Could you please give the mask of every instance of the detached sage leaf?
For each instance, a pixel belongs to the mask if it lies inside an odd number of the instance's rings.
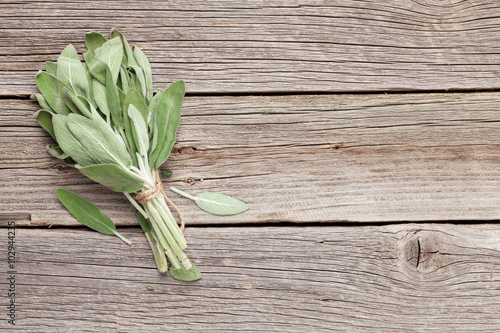
[[[131,242],[118,233],[114,224],[111,219],[102,213],[99,208],[85,199],[70,191],[65,189],[60,188],[56,190],[56,194],[61,203],[67,208],[70,213],[82,223],[94,230],[104,234],[114,234],[128,244],[131,244]]]
[[[248,205],[241,201],[230,196],[223,194],[215,192],[205,192],[199,193],[195,196],[190,195],[174,187],[171,187],[171,190],[183,196],[195,201],[198,206],[202,209],[212,214],[219,215],[233,215],[241,213],[249,209]]]

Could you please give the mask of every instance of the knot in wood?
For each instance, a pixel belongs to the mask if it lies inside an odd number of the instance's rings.
[[[421,230],[419,231],[413,231],[405,237],[402,250],[403,259],[410,270],[415,270],[421,273],[431,273],[443,267],[444,265],[439,249],[441,242],[436,232],[425,230]]]
[[[163,185],[159,176],[159,172],[157,170],[156,175],[156,183],[155,187],[149,189],[133,195],[132,196],[136,201],[142,204],[150,201],[157,196],[164,193],[163,190]]]

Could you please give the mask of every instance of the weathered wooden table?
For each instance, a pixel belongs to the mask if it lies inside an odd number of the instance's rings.
[[[495,0],[235,1],[188,2],[184,1],[2,1],[0,8],[0,131],[1,225],[16,221],[15,290],[16,326],[8,325],[10,276],[7,259],[8,229],[2,228],[1,297],[0,330],[30,332],[237,332],[500,332],[500,5]],[[89,180],[48,155],[43,147],[51,141],[31,116],[38,106],[28,96],[37,91],[33,78],[46,60],[53,60],[69,42],[82,51],[84,33],[93,30],[106,33],[113,27],[119,28],[132,44],[140,46],[151,60],[155,89],[182,78],[188,87],[178,139],[172,157],[162,168],[173,170],[173,178],[163,180],[191,193],[213,189],[247,201],[252,208],[244,214],[223,218],[202,212],[186,199],[169,193],[187,217],[188,254],[204,274],[202,281],[183,283],[157,273],[150,250],[125,198]],[[120,226],[120,231],[134,242],[132,246],[81,227],[57,201],[54,189],[66,187],[97,203]]]

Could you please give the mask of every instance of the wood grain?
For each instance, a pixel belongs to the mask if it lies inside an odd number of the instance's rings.
[[[225,217],[213,216],[201,211],[189,200],[168,192],[191,224],[286,222],[369,222],[459,220],[500,220],[500,120],[498,110],[500,93],[482,93],[478,94],[328,95],[229,97],[190,97],[185,102],[178,139],[171,157],[163,168],[173,170],[174,177],[164,180],[167,186],[174,185],[190,193],[217,191],[232,195],[248,203],[251,209],[243,214]],[[71,224],[76,223],[58,202],[54,194],[56,187],[68,188],[95,202],[119,224],[136,224],[133,209],[122,195],[113,193],[60,163],[45,152],[44,146],[52,141],[37,124],[31,115],[36,109],[35,102],[3,99],[0,103],[0,147],[0,173],[2,180],[0,199],[3,205],[0,219],[16,218],[21,223],[34,225]]]
[[[140,46],[152,62],[155,87],[162,88],[177,79],[185,79],[189,93],[238,93],[322,91],[327,92],[469,89],[499,89],[500,83],[498,54],[500,14],[500,4],[491,0],[457,1],[370,0],[324,1],[212,1],[208,3],[196,1],[151,1],[147,2],[123,1],[80,1],[76,2],[54,1],[3,1],[0,10],[0,95],[27,95],[36,91],[33,78],[37,71],[44,68],[44,61],[55,60],[67,44],[73,43],[80,52],[84,47],[83,41],[85,32],[96,30],[107,34],[111,27],[119,28],[131,42]]]
[[[190,284],[177,281],[156,271],[151,253],[139,228],[120,229],[122,233],[133,241],[132,246],[127,246],[116,238],[81,229],[18,229],[16,239],[17,251],[17,328],[25,332],[40,332],[41,327],[51,332],[129,332],[166,330],[180,332],[196,331],[227,332],[496,332],[500,323],[500,227],[496,225],[407,224],[382,226],[334,227],[187,228],[186,238],[192,244],[188,253],[203,273],[202,280]],[[6,228],[0,228],[0,237],[6,239]],[[5,294],[6,280],[2,279],[0,287]],[[6,320],[1,320],[0,327],[7,328]],[[146,285],[154,287],[154,291],[147,291]]]

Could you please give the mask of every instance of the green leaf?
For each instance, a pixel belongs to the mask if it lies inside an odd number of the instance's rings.
[[[78,170],[89,178],[107,187],[116,192],[130,193],[140,191],[144,185],[143,180],[120,167],[114,164],[97,164],[83,167],[78,165],[75,166]]]
[[[120,72],[119,79],[120,77],[119,83],[120,81],[121,90],[126,94],[130,88],[129,82],[128,81],[128,77],[126,71],[123,66],[120,68]]]
[[[186,270],[183,266],[179,269],[175,269],[174,267],[170,267],[169,271],[170,273],[175,279],[183,281],[194,281],[200,279],[201,279],[202,275],[201,274],[194,264],[192,264],[192,267],[188,270]]]
[[[118,30],[114,29],[112,29],[111,34],[111,38],[114,38],[118,37],[121,39],[124,49],[124,60],[127,60],[123,63],[127,65],[131,65],[133,66],[138,64],[135,60],[133,52],[129,44],[125,38]]]
[[[141,227],[145,233],[150,234],[151,234],[151,228],[148,221],[147,220],[140,212],[137,212],[137,218],[139,222]]]
[[[96,58],[91,52],[85,51],[81,53],[84,55],[83,56],[89,70],[93,77],[103,84],[107,83],[106,82],[106,71],[108,70],[108,66],[102,61]]]
[[[59,159],[64,159],[68,158],[68,155],[62,151],[62,150],[59,146],[55,146],[47,145],[46,148],[47,152],[51,155]]]
[[[103,84],[98,80],[94,78],[93,79],[93,89],[94,99],[98,108],[101,113],[107,116],[109,113],[108,103],[106,93],[106,86]]]
[[[145,95],[148,99],[148,100],[152,98],[153,94],[152,76],[151,71],[151,67],[149,62],[147,58],[141,50],[136,46],[134,48],[134,55],[138,65],[140,66],[144,73],[145,80],[146,84],[146,89],[147,93]]]
[[[107,40],[103,35],[97,32],[90,32],[85,35],[85,43],[88,50],[93,54],[94,54],[95,50],[103,45]]]
[[[107,41],[94,51],[95,57],[103,62],[108,66],[110,70],[112,75],[113,83],[116,84],[119,72],[123,57],[123,46],[120,38],[114,38]]]
[[[55,112],[53,110],[45,99],[42,94],[32,94],[30,97],[30,99],[34,100],[36,99],[41,108],[51,112]]]
[[[53,113],[49,111],[42,109],[41,109],[34,114],[34,116],[43,129],[47,131],[55,140],[55,135],[52,120]]]
[[[149,140],[148,135],[147,128],[146,124],[142,115],[133,104],[129,104],[128,114],[132,123],[132,130],[134,141],[140,155],[147,156],[149,145]]]
[[[129,109],[129,105],[134,105],[141,114],[145,122],[147,123],[148,117],[148,112],[149,114],[148,107],[145,103],[143,98],[138,91],[134,89],[130,89],[126,95],[123,106],[123,110],[127,110]]]
[[[148,290],[154,291],[153,290],[155,289],[153,287],[146,285],[145,284],[145,288]]]
[[[102,213],[99,208],[85,199],[70,191],[65,189],[60,188],[56,190],[56,194],[61,203],[65,206],[70,213],[82,223],[94,230],[104,234],[113,234],[117,236],[130,245],[130,242],[118,233],[114,224],[111,219]]]
[[[52,115],[52,122],[56,139],[61,149],[73,159],[77,163],[82,166],[90,165],[100,163],[92,155],[79,141],[73,134],[70,130],[67,123],[67,116],[61,115]]]
[[[55,63],[50,61],[46,61],[46,72],[52,75],[56,76],[57,70],[57,64]]]
[[[81,61],[73,45],[69,44],[57,59],[57,78],[73,89],[76,94],[81,96],[88,97],[89,95],[89,87],[85,68]]]
[[[106,88],[107,104],[111,117],[112,122],[115,128],[119,129],[123,128],[122,121],[123,116],[122,111],[118,89],[112,81],[112,77],[108,69],[106,76]]]
[[[136,80],[135,85],[136,89],[141,91],[139,92],[141,92],[143,96],[147,96],[147,88],[145,76],[143,71],[139,66],[129,65],[129,69],[130,68],[134,71]]]
[[[180,113],[185,91],[185,86],[183,81],[177,81],[170,85],[162,94],[159,101],[156,120],[159,134],[157,138],[157,146],[150,159],[150,163],[153,165],[154,169],[158,169],[168,158],[174,143],[176,139],[176,135],[180,120]]]
[[[68,108],[63,99],[63,87],[70,88],[54,76],[45,72],[39,71],[35,77],[35,81],[39,90],[54,112],[60,114],[67,115],[71,113],[70,109]]]
[[[183,196],[195,201],[198,206],[202,209],[212,214],[219,215],[233,215],[241,213],[249,209],[248,205],[241,201],[230,196],[215,192],[205,192],[199,193],[195,196],[190,195],[174,187],[171,187],[171,190]]]
[[[77,114],[72,114],[68,116],[68,127],[79,142],[89,151],[91,151],[93,156],[102,164],[116,164],[126,166],[131,163],[131,159],[124,144],[106,124],[102,120],[94,119],[89,119]]]
[[[71,91],[65,88],[63,88],[63,97],[66,104],[72,111],[72,112],[77,114],[81,114],[89,118],[93,117],[92,116],[92,112],[91,112],[89,103],[85,100],[83,100],[80,97],[75,94]]]

